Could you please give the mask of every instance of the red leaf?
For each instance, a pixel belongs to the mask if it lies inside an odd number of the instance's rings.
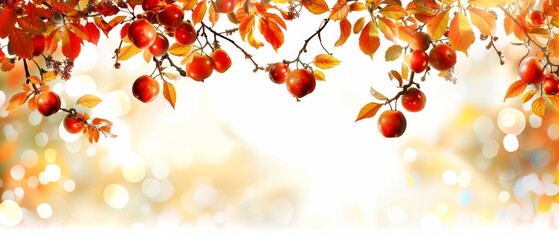
[[[261,18],[259,22],[259,29],[261,33],[264,37],[267,42],[271,44],[275,51],[282,46],[284,39],[283,32],[282,32],[280,27],[275,23]]]
[[[100,37],[100,32],[96,25],[92,22],[88,22],[87,24],[86,22],[85,29],[87,30],[89,37],[88,41],[96,45],[97,45],[98,42]]]
[[[370,22],[364,26],[364,27],[361,32],[359,39],[359,47],[361,51],[365,54],[370,56],[372,58],[373,54],[376,52],[380,45],[380,40],[378,36],[378,30],[375,25]]]
[[[31,34],[40,34],[44,31],[46,30],[46,26],[44,22],[39,18],[23,17],[22,17],[17,20],[18,24],[22,29]]]
[[[19,28],[12,28],[12,30],[9,36],[9,42],[8,44],[10,48],[11,48],[15,55],[22,58],[29,58],[33,57],[32,52],[33,54],[33,46],[31,36],[28,34],[23,30]]]
[[[78,57],[81,50],[81,47],[82,39],[78,37],[73,33],[67,29],[65,28],[61,28],[63,29],[62,40],[62,52],[64,56],[72,60]]]
[[[8,37],[16,22],[16,15],[12,8],[4,8],[4,10],[0,15],[0,38],[4,38]]]

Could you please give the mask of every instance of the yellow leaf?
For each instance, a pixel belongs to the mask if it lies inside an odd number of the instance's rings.
[[[81,105],[88,108],[92,108],[98,105],[98,104],[103,101],[98,97],[94,95],[90,94],[86,94],[78,99],[76,102],[77,105]]]
[[[178,0],[178,1],[183,3],[184,4],[183,9],[184,10],[190,10],[194,9],[194,8],[198,2],[198,0]]]
[[[557,111],[559,111],[559,95],[547,95],[547,97],[553,108]]]
[[[497,17],[496,13],[492,11],[488,11],[476,8],[470,8],[469,11],[471,15],[471,20],[473,25],[477,27],[482,34],[489,35],[494,35],[496,28],[496,23]]]
[[[118,60],[121,61],[127,60],[136,55],[142,51],[143,50],[139,48],[132,44],[131,44],[121,48],[119,53]]]
[[[177,42],[174,43],[174,44],[169,47],[168,51],[171,55],[180,56],[184,56],[190,53],[192,51],[190,51],[192,47],[191,45],[184,45]]]
[[[431,37],[432,40],[437,40],[441,38],[444,34],[447,28],[448,23],[449,19],[449,12],[450,11],[446,10],[444,11],[439,13],[431,19],[431,20],[427,25],[428,32]]]
[[[145,50],[144,48],[143,54],[143,58],[146,63],[149,63],[151,60],[153,56],[147,47]]]
[[[350,5],[350,11],[362,11],[367,9],[365,5],[366,4],[364,4],[360,2],[355,2]]]
[[[355,23],[353,27],[353,33],[355,34],[359,33],[362,29],[364,25],[364,23],[365,17],[362,17],[358,19]]]
[[[340,64],[340,60],[329,54],[320,54],[316,56],[313,61],[316,66],[322,69],[329,69],[334,67]]]
[[[402,6],[394,4],[390,5],[388,5],[380,10],[380,12],[383,16],[397,20],[403,18],[406,14],[406,12]]]
[[[314,68],[313,72],[315,79],[315,80],[320,81],[324,81],[326,80],[325,75],[321,70],[315,69]]]
[[[386,39],[395,42],[398,37],[398,28],[394,22],[393,22],[389,19],[385,17],[380,17],[379,20],[379,28],[383,34]]]
[[[392,46],[388,48],[385,54],[385,61],[393,61],[399,58],[402,54],[402,52],[403,48],[399,45],[392,45]]]
[[[362,107],[357,117],[356,122],[363,119],[374,117],[382,105],[377,103],[371,102]]]
[[[528,85],[527,82],[526,82],[522,80],[517,80],[510,85],[507,91],[503,100],[504,101],[509,98],[515,97],[518,96],[524,92],[524,91]]]
[[[57,76],[56,75],[54,72],[55,71],[49,71],[45,73],[44,73],[42,77],[44,82],[48,82],[56,79]]]
[[[382,101],[387,100],[389,99],[384,95],[377,91],[371,87],[370,90],[370,94],[375,98]]]
[[[304,7],[310,12],[317,15],[320,14],[327,12],[330,9],[325,1],[326,0],[305,0],[307,1],[302,1]]]
[[[166,100],[170,103],[173,108],[175,108],[176,97],[176,93],[175,89],[173,85],[166,81],[162,81],[164,82],[163,87],[163,94]]]
[[[522,97],[522,102],[524,103],[532,99],[535,94],[540,90],[538,89],[534,89],[524,93]]]
[[[341,20],[339,24],[340,26],[340,36],[338,40],[336,42],[334,46],[340,46],[344,44],[348,38],[351,32],[351,23],[345,18]]]
[[[399,39],[409,44],[411,44],[415,37],[414,38],[414,33],[409,27],[403,26],[399,26],[398,29],[398,33]]]
[[[532,102],[532,109],[533,113],[542,118],[543,118],[545,111],[545,102],[544,98],[540,97],[539,97]]]
[[[470,0],[469,3],[474,6],[484,8],[490,8],[495,7],[499,5],[503,4],[507,2],[507,0]]]
[[[346,18],[349,12],[350,8],[349,4],[347,4],[347,0],[337,0],[336,4],[333,7],[330,14],[329,18],[332,20],[340,20]]]
[[[465,16],[458,12],[454,17],[450,25],[448,37],[451,44],[455,49],[455,50],[464,52],[468,57],[468,53],[467,51],[470,46],[475,40],[475,36],[468,20]]]

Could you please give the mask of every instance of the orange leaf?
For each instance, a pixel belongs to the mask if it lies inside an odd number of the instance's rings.
[[[364,3],[360,2],[355,2],[350,5],[350,11],[360,11],[367,10],[367,9]]]
[[[9,35],[9,39],[8,46],[12,49],[13,53],[19,57],[24,58],[29,58],[33,57],[32,52],[33,54],[33,46],[31,36],[28,34],[23,30],[19,28],[15,28],[11,27],[12,30]]]
[[[398,72],[394,70],[390,70],[392,71],[388,72],[389,78],[390,80],[394,80],[394,79],[398,81],[399,87],[402,87],[403,83],[403,79],[399,72]]]
[[[359,45],[360,49],[364,54],[368,55],[372,58],[374,53],[376,52],[380,45],[380,40],[378,36],[378,30],[376,26],[375,27],[373,22],[368,22],[364,27],[361,32],[359,39]]]
[[[356,122],[363,119],[370,118],[374,117],[382,105],[377,103],[371,102],[362,107],[357,117]]]
[[[261,18],[259,22],[259,28],[260,32],[264,37],[266,41],[272,45],[273,49],[277,52],[277,49],[281,47],[284,41],[284,37],[283,32],[282,32],[280,27],[276,23],[269,21],[266,19]]]
[[[170,103],[173,108],[175,108],[176,97],[176,93],[175,89],[173,85],[166,81],[162,81],[164,82],[163,87],[163,94],[166,100]]]
[[[97,45],[98,42],[100,37],[100,32],[96,25],[92,22],[87,22],[85,26],[86,31],[87,29],[88,36],[89,36],[87,40],[92,43],[96,45]]]
[[[28,104],[28,109],[31,111],[33,111],[37,109],[38,102],[36,97],[34,96],[33,96],[29,99]]]
[[[392,45],[386,50],[385,55],[385,61],[393,61],[397,59],[402,55],[403,49],[400,45]]]
[[[14,27],[15,24],[17,19],[13,8],[8,7],[4,8],[0,16],[0,38],[4,39],[4,38],[8,37],[8,36]]]
[[[72,60],[78,57],[81,50],[81,47],[82,39],[78,37],[73,33],[67,29],[65,28],[61,28],[63,32],[62,39],[62,52],[64,56]]]
[[[344,44],[348,38],[351,32],[351,23],[345,18],[339,22],[340,28],[340,36],[338,40],[336,42],[334,46],[340,46]]]
[[[28,94],[25,92],[20,92],[11,97],[8,104],[7,111],[10,111],[20,106],[25,103],[28,97]]]
[[[81,105],[88,108],[93,108],[103,101],[98,97],[94,95],[90,94],[86,94],[79,98],[76,102],[77,105]]]
[[[553,107],[556,111],[559,111],[559,95],[547,95],[547,97],[549,101]]]
[[[239,25],[239,32],[243,41],[246,39],[247,35],[252,35],[254,26],[254,15],[248,15],[242,19]]]
[[[405,10],[402,6],[394,4],[390,5],[388,5],[380,10],[380,12],[384,17],[391,18],[397,20],[402,18],[406,15],[406,11]]]
[[[45,24],[40,18],[36,17],[32,18],[28,16],[16,19],[19,26],[20,27],[24,30],[30,34],[40,34],[46,30],[46,26]]]
[[[198,1],[199,0],[179,0],[180,3],[181,1],[184,5],[183,10],[190,10],[194,9],[194,8],[196,5]]]
[[[207,7],[206,0],[202,0],[197,4],[192,13],[192,17],[193,25],[195,25],[203,20],[207,10]]]
[[[191,51],[192,45],[184,45],[177,42],[175,43],[169,47],[168,51],[171,55],[180,56],[184,56],[190,53]]]
[[[471,5],[483,8],[490,8],[495,7],[499,5],[503,4],[507,2],[507,0],[470,0],[469,3]]]
[[[316,56],[315,57],[313,61],[315,65],[319,68],[324,69],[329,69],[340,64],[340,60],[329,54],[320,54]]]
[[[540,90],[538,89],[534,89],[524,93],[522,97],[522,102],[524,103],[532,99],[535,94]]]
[[[548,44],[548,47],[549,53],[551,57],[559,57],[559,35],[555,34],[552,39],[551,38]]]
[[[517,80],[510,85],[507,91],[503,100],[504,101],[509,98],[515,97],[520,95],[521,94],[522,94],[528,85],[528,83],[522,80]]]
[[[330,9],[325,1],[326,0],[305,0],[307,1],[302,1],[303,6],[310,12],[317,15],[328,11]]]
[[[489,35],[494,35],[496,28],[496,23],[497,17],[496,13],[492,11],[488,11],[476,8],[470,8],[469,11],[471,15],[471,20],[473,25],[477,27],[482,34]]]
[[[330,19],[333,20],[341,20],[347,17],[348,13],[349,13],[350,7],[347,3],[347,0],[337,0],[336,4],[333,7],[329,16]]]
[[[414,32],[409,27],[403,26],[399,26],[398,29],[398,33],[399,39],[409,44],[411,44],[414,39],[414,35],[413,37]]]
[[[11,71],[15,66],[15,65],[10,59],[5,57],[2,62],[2,66],[1,70],[5,72]]]
[[[66,27],[70,29],[76,36],[84,40],[89,40],[88,31],[85,27],[79,24],[75,23],[71,24],[67,24]]]
[[[452,20],[450,25],[448,37],[451,44],[457,51],[463,51],[468,57],[468,53],[467,51],[470,46],[475,40],[475,36],[468,20],[465,16],[460,13],[457,13]]]
[[[414,3],[418,6],[422,8],[426,8],[434,10],[436,10],[440,9],[440,5],[433,0],[413,0],[413,4]]]
[[[30,83],[35,84],[41,84],[41,82],[42,82],[38,76],[34,75],[30,76],[26,79],[30,81]]]
[[[126,46],[125,46],[120,49],[120,54],[119,52],[118,59],[119,61],[123,61],[127,60],[141,52],[143,50],[133,45],[135,44],[131,44]]]
[[[504,19],[504,26],[505,32],[507,35],[514,34],[520,41],[525,42],[528,40],[525,34],[525,30],[527,30],[526,23],[525,21],[521,20],[521,18],[514,19],[509,17],[507,14]]]
[[[220,14],[220,13],[215,10],[214,4],[210,4],[209,15],[209,19],[212,24],[212,27],[216,25],[214,24],[218,21]]]
[[[427,27],[429,35],[431,36],[432,40],[437,40],[441,38],[444,34],[447,28],[448,23],[449,19],[449,12],[450,11],[446,10],[444,11],[439,13],[433,17],[431,21],[427,23]]]
[[[533,113],[542,118],[543,118],[545,111],[545,102],[544,98],[540,97],[539,97],[532,102],[532,109]]]
[[[394,22],[393,22],[389,19],[385,17],[380,17],[379,20],[379,28],[380,30],[383,34],[386,39],[391,41],[395,41],[398,36],[398,28]]]

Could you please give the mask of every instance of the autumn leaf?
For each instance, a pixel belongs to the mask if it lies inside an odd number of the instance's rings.
[[[539,89],[533,89],[529,91],[524,93],[522,97],[522,102],[524,103],[532,99],[534,95],[538,92],[539,92]]]
[[[329,19],[334,20],[341,20],[347,17],[348,13],[349,13],[350,7],[347,3],[347,0],[337,0],[337,1],[333,7],[332,8],[329,17]]]
[[[365,17],[362,17],[358,19],[355,23],[353,27],[353,33],[356,34],[360,32],[364,26]]]
[[[475,36],[468,20],[465,16],[460,13],[457,13],[451,22],[448,35],[449,40],[451,44],[455,49],[455,50],[464,52],[468,57],[468,51],[467,51],[470,46],[475,40]]]
[[[38,76],[34,75],[32,75],[27,78],[27,79],[30,83],[35,84],[41,84],[41,80]]]
[[[182,76],[176,73],[170,72],[163,72],[164,77],[170,80],[178,80],[182,79]]]
[[[396,20],[398,20],[402,18],[406,15],[406,12],[402,6],[394,4],[390,4],[392,5],[388,5],[380,10],[380,14],[381,14],[385,17],[390,18]]]
[[[282,31],[280,27],[274,22],[261,18],[259,22],[259,28],[260,32],[264,37],[266,41],[272,45],[273,49],[277,52],[278,48],[280,48],[282,45],[284,41],[284,36]]]
[[[118,58],[119,61],[123,61],[127,60],[141,52],[143,50],[133,45],[135,44],[131,44],[121,48],[119,53]]]
[[[502,4],[506,3],[509,0],[470,0],[469,3],[474,6],[484,8],[490,8],[495,7]]]
[[[78,37],[72,32],[65,28],[61,28],[63,32],[62,33],[62,52],[64,56],[72,60],[78,57],[81,50],[81,45],[82,41],[83,40]]]
[[[89,36],[88,35],[89,31],[83,26],[79,24],[75,23],[71,24],[67,24],[66,27],[70,29],[76,36],[84,40],[89,40]]]
[[[36,97],[37,96],[33,96],[29,99],[28,104],[28,108],[31,112],[32,111],[36,110],[38,105],[38,101]]]
[[[367,8],[364,3],[360,2],[355,2],[351,4],[350,5],[350,11],[362,11],[367,10]]]
[[[77,105],[81,105],[88,108],[93,108],[103,101],[98,97],[94,95],[90,94],[86,94],[79,98],[76,102]]]
[[[11,110],[15,109],[20,106],[26,102],[28,97],[28,93],[26,92],[20,92],[11,97],[8,104],[7,111],[11,111]]]
[[[194,8],[198,2],[198,0],[178,0],[178,1],[183,3],[184,4],[183,9],[184,10],[190,10],[194,9]]]
[[[314,76],[316,81],[324,81],[326,80],[325,75],[322,71],[318,69],[314,69],[313,72]]]
[[[184,56],[190,53],[191,51],[192,45],[184,45],[180,43],[176,42],[170,47],[169,47],[168,51],[171,55],[180,56]]]
[[[142,56],[144,60],[146,63],[150,63],[150,60],[151,62],[153,56],[149,50],[149,48],[147,48],[143,50],[143,52]]]
[[[351,33],[351,23],[345,18],[339,22],[340,28],[340,36],[339,38],[334,45],[335,47],[343,45],[346,41]]]
[[[87,22],[85,25],[85,29],[87,30],[88,36],[89,36],[87,40],[95,45],[97,45],[98,42],[100,37],[100,32],[96,25],[92,22]]]
[[[207,8],[206,0],[202,0],[197,4],[192,13],[192,17],[193,25],[195,25],[201,22],[206,14]]]
[[[209,15],[209,19],[212,24],[212,27],[214,27],[219,18],[220,14],[221,13],[216,11],[213,2],[211,5],[210,3]]]
[[[306,1],[302,1],[303,6],[310,12],[317,15],[320,14],[327,12],[329,9],[329,8],[325,0],[304,0]]]
[[[496,13],[492,11],[488,11],[476,8],[470,8],[469,10],[471,18],[472,24],[479,30],[481,34],[490,35],[494,35],[496,28],[496,23],[497,17]]]
[[[246,40],[251,46],[257,49],[262,46],[263,46],[263,43],[254,38],[254,32],[253,34],[254,29],[255,19],[254,15],[249,15],[245,17],[244,17],[240,23],[239,26],[239,32],[241,36],[241,38],[244,42]]]
[[[16,15],[13,8],[8,7],[3,9],[2,13],[0,15],[0,38],[4,39],[4,38],[8,37],[8,36],[14,27],[15,24],[17,20]]]
[[[551,57],[559,57],[559,35],[556,34],[555,33],[549,41],[548,46],[549,53]]]
[[[391,80],[397,80],[398,82],[398,86],[401,87],[402,87],[403,83],[403,78],[400,74],[400,73],[394,70],[392,70],[388,72],[389,78]]]
[[[32,40],[29,34],[28,34],[23,30],[19,28],[15,28],[11,27],[12,30],[9,35],[9,40],[8,45],[15,55],[22,58],[29,58],[33,57],[32,52],[33,54],[33,47]]]
[[[510,85],[507,91],[503,100],[504,101],[509,98],[515,97],[520,95],[521,94],[522,94],[528,85],[528,83],[522,80],[517,80]]]
[[[44,22],[40,18],[36,17],[25,16],[27,17],[22,17],[17,19],[17,22],[19,26],[20,27],[28,33],[31,34],[40,34],[46,30],[46,26]]]
[[[414,39],[414,33],[409,27],[403,26],[399,26],[398,29],[398,33],[399,39],[409,44],[411,44]]]
[[[340,64],[340,60],[329,54],[320,54],[314,57],[313,63],[318,67],[322,69],[329,69],[334,67]]]
[[[536,115],[542,118],[543,118],[545,111],[545,102],[544,98],[540,97],[539,97],[532,102],[532,112]]]
[[[57,76],[56,75],[54,72],[55,71],[48,71],[42,75],[43,80],[44,82],[48,82],[56,79]]]
[[[559,95],[547,95],[547,97],[549,101],[553,108],[557,111],[559,111]]]
[[[384,95],[377,91],[371,87],[370,90],[370,94],[375,98],[381,101],[388,100],[388,98]]]
[[[400,45],[391,45],[387,50],[385,54],[385,61],[393,61],[397,59],[402,55],[403,49]]]
[[[376,26],[374,26],[374,23],[370,22],[364,26],[364,27],[361,32],[359,39],[359,47],[361,51],[365,54],[370,56],[372,58],[374,53],[376,52],[380,45],[380,40],[378,36],[378,30]]]
[[[398,28],[396,24],[389,19],[385,17],[380,17],[379,20],[379,28],[383,34],[386,39],[395,42],[398,37]]]
[[[377,103],[371,102],[362,107],[355,121],[355,122],[359,121],[363,119],[370,118],[374,117],[382,105]]]
[[[434,10],[436,10],[440,9],[441,6],[434,0],[413,0],[413,3],[418,4],[416,5],[422,8],[426,8]]]
[[[437,40],[441,38],[444,34],[447,28],[448,23],[449,19],[449,12],[450,11],[446,10],[442,12],[440,12],[434,17],[433,17],[431,21],[427,23],[427,28],[428,32],[432,39],[433,40]]]
[[[174,110],[175,107],[176,99],[176,93],[175,89],[173,85],[166,81],[163,81],[163,94],[166,100],[170,103]]]

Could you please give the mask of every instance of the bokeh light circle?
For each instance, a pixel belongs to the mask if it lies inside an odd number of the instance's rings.
[[[498,125],[502,132],[506,134],[511,134],[518,135],[522,133],[526,126],[526,118],[524,114],[520,110],[512,108],[506,108],[502,110],[498,113],[497,121]]]
[[[128,203],[129,199],[129,193],[127,189],[121,185],[117,184],[109,184],[104,190],[103,197],[106,204],[112,208],[117,209],[121,209],[125,207]]]
[[[0,203],[0,224],[10,227],[14,226],[18,224],[22,221],[23,217],[23,212],[21,208],[15,201],[11,200],[7,200]]]

